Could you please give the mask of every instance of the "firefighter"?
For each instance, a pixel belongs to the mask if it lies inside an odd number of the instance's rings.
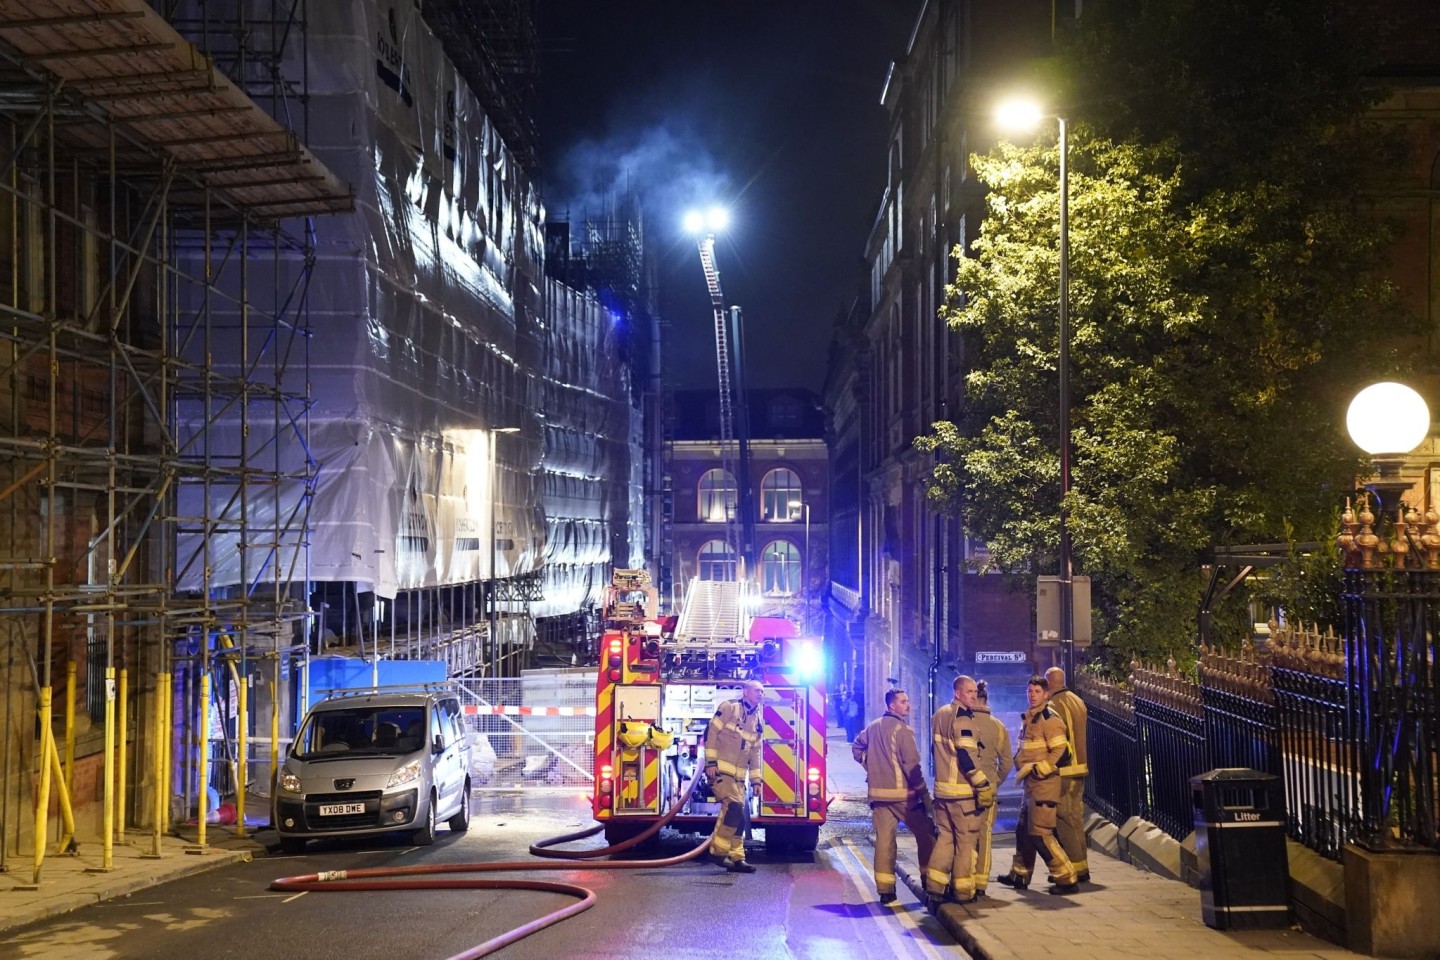
[[[997,879],[1003,884],[1022,890],[1029,885],[1037,851],[1049,868],[1054,885],[1048,892],[1056,895],[1078,892],[1074,869],[1056,835],[1060,789],[1059,769],[1067,760],[1067,739],[1063,720],[1047,704],[1048,689],[1044,677],[1034,676],[1027,687],[1029,708],[1025,714],[1015,762],[1017,779],[1023,787],[1025,803],[1016,829],[1017,848],[1010,872]]]
[[[930,722],[934,751],[936,823],[940,833],[935,851],[925,872],[925,888],[933,909],[947,899],[961,904],[975,901],[974,862],[979,833],[983,819],[978,792],[983,790],[993,803],[994,789],[986,773],[977,763],[978,749],[974,708],[977,702],[977,684],[973,678],[960,674],[953,682],[953,700],[936,711]]]
[[[1058,839],[1075,868],[1078,882],[1090,881],[1084,820],[1084,790],[1088,770],[1086,741],[1088,720],[1088,710],[1082,699],[1066,686],[1066,675],[1063,669],[1053,666],[1045,673],[1051,709],[1059,714],[1066,725],[1069,762],[1060,768],[1061,794],[1058,816]]]
[[[977,682],[977,702],[974,708],[976,737],[978,752],[977,764],[990,780],[990,787],[976,793],[983,811],[983,820],[977,842],[974,872],[975,891],[977,898],[985,896],[991,865],[993,831],[998,805],[996,793],[1007,778],[1013,766],[1010,739],[1005,725],[995,718],[990,709],[986,682],[982,680]]]
[[[745,860],[743,830],[746,819],[746,774],[758,782],[761,770],[763,720],[760,705],[764,695],[764,684],[751,678],[742,684],[740,698],[722,703],[708,725],[705,748],[706,762],[705,772],[714,794],[721,804],[717,825],[710,844],[710,858],[731,872],[754,873],[756,868]]]
[[[907,721],[912,708],[907,692],[897,689],[886,692],[886,713],[859,732],[852,743],[852,755],[866,770],[868,795],[876,837],[874,864],[874,879],[881,904],[896,902],[897,826],[902,820],[915,837],[920,868],[924,872],[931,857],[934,843],[934,828],[929,811],[930,799],[921,768],[915,736]]]

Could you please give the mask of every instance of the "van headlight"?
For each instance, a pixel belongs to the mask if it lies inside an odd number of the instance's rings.
[[[281,791],[291,793],[301,793],[301,781],[299,777],[287,767],[282,767],[279,773],[279,786]]]
[[[408,763],[394,771],[391,775],[386,785],[387,789],[393,787],[411,782],[420,776],[421,766],[421,761],[417,760]]]

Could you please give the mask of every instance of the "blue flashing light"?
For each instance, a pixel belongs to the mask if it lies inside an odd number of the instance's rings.
[[[794,658],[794,666],[798,679],[805,683],[815,680],[824,675],[825,667],[825,657],[823,649],[820,644],[814,641],[807,640],[800,644]]]

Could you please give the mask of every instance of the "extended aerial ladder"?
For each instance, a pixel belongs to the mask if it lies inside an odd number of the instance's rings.
[[[740,561],[737,580],[755,576],[755,521],[749,457],[749,430],[741,337],[741,313],[738,307],[726,308],[715,258],[715,234],[708,231],[699,237],[698,245],[701,262],[712,305],[715,332],[719,405],[721,463],[728,476],[734,477],[737,485],[736,512],[740,518],[738,542],[735,533],[735,516],[728,508],[725,513],[726,541],[735,550]]]

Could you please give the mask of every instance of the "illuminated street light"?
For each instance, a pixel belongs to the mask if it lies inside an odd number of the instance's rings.
[[[1068,148],[1066,119],[1058,114],[1048,114],[1033,100],[1015,98],[1001,103],[995,113],[996,122],[1007,129],[1033,129],[1046,117],[1056,119],[1058,126],[1059,173],[1059,252],[1058,355],[1061,490],[1059,563],[1060,643],[1063,668],[1071,683],[1074,677],[1073,569],[1067,500],[1071,485],[1071,451],[1068,283]]]
[[[1412,388],[1396,382],[1380,382],[1364,388],[1354,397],[1347,411],[1347,431],[1357,446],[1375,458],[1408,454],[1425,439],[1430,427],[1430,414],[1424,399]]]
[[[1399,497],[1412,485],[1399,475],[1407,455],[1424,441],[1430,430],[1430,413],[1424,399],[1412,388],[1396,382],[1380,382],[1364,388],[1351,400],[1346,417],[1347,431],[1354,442],[1369,455],[1378,478],[1366,485],[1377,496],[1379,517],[1390,517],[1399,503]]]

